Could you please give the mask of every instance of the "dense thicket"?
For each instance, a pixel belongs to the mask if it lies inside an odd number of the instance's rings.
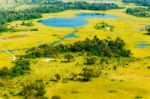
[[[134,3],[140,5],[146,6],[150,6],[150,0],[123,0],[123,2],[128,3]]]
[[[36,7],[24,10],[0,10],[0,32],[2,32],[6,30],[6,26],[3,24],[7,24],[5,23],[10,22],[16,20],[26,20],[38,18],[42,17],[42,13],[46,13],[62,11],[67,10],[76,9],[93,10],[103,10],[116,9],[120,8],[115,4],[108,4],[94,3],[78,2],[69,2],[65,3],[67,2],[55,1],[57,2],[48,2],[44,4],[40,4]]]
[[[46,45],[47,44],[43,45],[42,45],[38,47],[33,47],[35,48],[29,49],[26,53],[28,54],[23,57],[32,58],[43,57],[47,57],[54,56],[62,52],[64,53],[65,52],[83,52],[92,53],[90,54],[98,56],[115,57],[129,57],[131,54],[130,50],[126,50],[125,47],[125,42],[119,38],[118,38],[115,40],[107,39],[101,40],[99,39],[95,36],[92,40],[88,39],[87,39],[84,41],[80,41],[76,42],[73,44],[67,45],[63,45],[61,44],[56,46]]]
[[[138,7],[139,8],[128,8],[126,11],[126,13],[137,16],[142,17],[150,17],[150,9]]]

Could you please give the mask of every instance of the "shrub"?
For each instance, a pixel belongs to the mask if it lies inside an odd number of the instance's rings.
[[[116,70],[117,68],[117,66],[113,66],[113,70]]]
[[[96,63],[97,59],[94,57],[89,57],[91,58],[86,58],[86,60],[84,64],[87,65],[92,65]]]
[[[93,71],[92,69],[84,68],[81,70],[83,71],[82,75],[83,77],[82,81],[90,81],[92,79]]]
[[[142,99],[144,97],[140,96],[136,96],[135,99]]]
[[[150,33],[150,27],[147,27],[146,29],[148,33],[149,35]]]
[[[61,75],[59,74],[55,74],[55,77],[57,82],[61,79]]]
[[[9,73],[9,71],[7,67],[4,67],[0,69],[0,77],[4,77],[8,75]]]
[[[31,31],[38,31],[38,28],[32,28]]]
[[[78,81],[82,81],[86,82],[92,80],[92,78],[96,78],[100,76],[101,72],[101,70],[99,69],[94,68],[94,69],[89,68],[85,67],[86,68],[82,68],[82,72],[78,74],[72,73],[71,74],[69,78],[69,80]]]
[[[42,80],[36,80],[34,83],[29,85],[25,86],[19,94],[19,95],[24,96],[44,96],[45,92],[45,86]]]
[[[108,62],[108,58],[106,57],[102,57],[100,61],[101,66],[103,64],[107,64]]]
[[[64,58],[68,61],[66,62],[71,62],[74,58],[75,57],[69,54],[65,55]]]
[[[4,32],[8,31],[8,29],[6,25],[1,25],[0,23],[0,32]]]
[[[84,81],[89,81],[93,78],[96,78],[100,76],[101,72],[100,70],[96,69],[87,68],[83,68],[82,71],[82,73],[80,74],[83,78],[79,80]]]
[[[150,69],[150,66],[147,66],[147,69]]]
[[[53,95],[51,99],[61,99],[61,97],[57,95],[54,95],[54,97]]]
[[[26,26],[33,26],[33,23],[29,22],[22,22],[21,25]]]
[[[116,93],[118,91],[114,89],[107,91],[110,93]]]

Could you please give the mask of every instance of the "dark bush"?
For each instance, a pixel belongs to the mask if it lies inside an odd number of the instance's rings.
[[[26,26],[33,26],[33,23],[29,22],[22,22],[21,25]]]
[[[54,97],[53,95],[51,99],[61,99],[61,97],[57,95],[54,95]]]
[[[40,96],[44,96],[45,92],[45,86],[42,80],[37,80],[32,84],[28,85],[24,87],[23,87],[22,91],[18,94],[20,95],[23,96],[38,96],[36,97]]]
[[[84,68],[83,67],[81,75],[83,78],[79,80],[84,81],[89,81],[93,78],[101,76],[100,75],[100,71],[95,70],[97,69]]]
[[[3,77],[8,76],[9,72],[8,68],[6,67],[4,67],[0,69],[0,77]]]
[[[63,57],[68,61],[65,62],[71,62],[74,58],[74,56],[70,54],[67,54]]]
[[[38,31],[38,28],[32,28],[31,31]]]
[[[144,97],[140,96],[136,96],[135,99],[142,99]]]
[[[86,60],[84,64],[87,65],[92,65],[96,63],[97,59],[94,57],[88,57],[90,58],[86,58]]]
[[[149,35],[150,33],[150,26],[146,28],[146,29]]]
[[[57,82],[61,79],[61,75],[59,74],[55,74],[55,77]]]
[[[8,29],[6,25],[1,25],[0,23],[0,33],[3,32],[9,31],[8,30]]]

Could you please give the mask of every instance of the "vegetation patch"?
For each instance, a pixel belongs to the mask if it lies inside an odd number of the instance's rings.
[[[100,30],[104,30],[113,31],[114,27],[115,26],[112,26],[104,22],[100,22],[102,23],[97,23],[95,27],[95,29]]]

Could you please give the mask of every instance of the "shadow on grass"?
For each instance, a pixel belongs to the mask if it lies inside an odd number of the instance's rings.
[[[144,35],[149,35],[150,37],[150,33],[144,33]]]

